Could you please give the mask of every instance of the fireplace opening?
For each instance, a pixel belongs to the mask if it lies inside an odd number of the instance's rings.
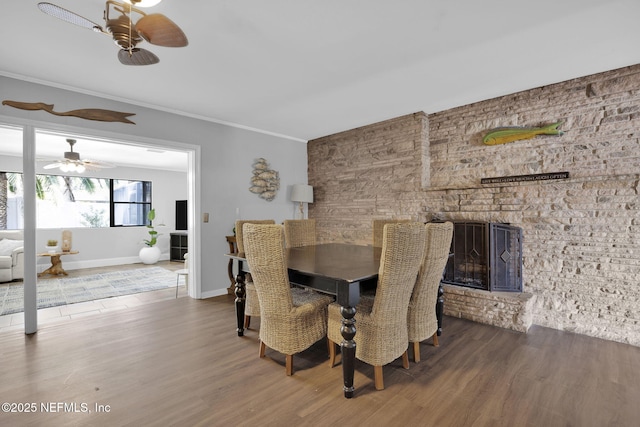
[[[454,221],[454,232],[449,257],[442,282],[460,286],[491,291],[510,292],[522,292],[522,229],[508,224],[483,222]]]

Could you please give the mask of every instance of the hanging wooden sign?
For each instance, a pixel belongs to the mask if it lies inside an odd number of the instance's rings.
[[[136,114],[100,109],[81,109],[64,112],[57,112],[53,110],[54,106],[53,104],[46,104],[41,102],[31,103],[7,100],[3,100],[1,104],[24,110],[42,110],[54,115],[61,116],[72,116],[88,120],[111,122],[119,122],[132,124],[136,124],[127,118]]]
[[[539,181],[544,180],[548,180],[565,179],[569,178],[569,172],[557,172],[553,173],[547,173],[527,175],[509,176],[503,177],[481,178],[481,184],[505,183],[514,182]]]

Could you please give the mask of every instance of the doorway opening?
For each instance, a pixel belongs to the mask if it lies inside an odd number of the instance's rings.
[[[60,204],[60,200],[54,200],[54,194],[65,195],[69,198],[66,205],[59,208],[55,215],[61,222],[50,221],[54,211],[36,206],[36,260],[39,318],[56,317],[44,311],[58,306],[61,295],[69,302],[66,309],[57,309],[61,316],[78,315],[84,311],[80,304],[85,304],[86,312],[107,310],[175,295],[177,283],[179,297],[187,294],[184,276],[178,277],[173,271],[184,269],[184,260],[170,260],[170,234],[175,231],[175,212],[176,200],[188,200],[192,212],[193,159],[194,150],[169,144],[89,136],[73,131],[63,132],[37,129],[35,145],[37,188],[50,205]],[[137,254],[148,231],[146,225],[106,226],[103,216],[114,215],[113,205],[108,209],[97,209],[109,206],[110,202],[95,203],[91,195],[95,193],[77,183],[88,182],[92,180],[104,182],[121,180],[134,182],[145,181],[151,183],[150,201],[157,214],[153,224],[158,233],[157,244],[162,253],[159,263],[152,265],[142,264]],[[22,172],[22,127],[0,125],[0,171],[19,176]],[[70,171],[59,167],[70,151],[68,139],[75,140],[72,151],[79,154],[79,160],[88,159],[86,170]],[[132,275],[134,270],[146,270],[146,274],[138,275],[137,284],[130,284],[127,291],[115,290],[118,295],[108,294],[108,288]],[[21,277],[0,284],[0,300],[10,312],[9,287],[24,285]],[[94,205],[81,216],[85,223],[64,222],[72,216],[73,205],[90,204]],[[165,273],[162,279],[166,289],[155,290],[146,286],[144,282],[161,281],[151,273]],[[142,295],[138,301],[132,300],[121,304],[128,291]],[[11,227],[6,221],[3,227],[20,230],[25,224],[14,218]],[[15,214],[19,215],[21,202],[18,196],[11,203]],[[2,318],[13,313],[0,312],[0,329],[7,325],[7,320]],[[50,240],[59,244],[52,255],[47,248]],[[94,160],[111,167],[91,167]],[[14,185],[7,185],[7,195],[18,188]],[[65,242],[64,233],[71,233],[70,242]],[[0,195],[0,223],[2,220],[2,195]],[[198,290],[192,289],[189,295],[196,296]],[[180,230],[189,236],[193,230]],[[196,282],[194,274],[191,278],[192,288]],[[60,270],[52,269],[55,260]],[[75,187],[65,186],[76,180]],[[0,192],[3,177],[0,173]],[[101,308],[95,301],[103,301]],[[99,286],[88,286],[89,281]],[[38,221],[42,217],[49,221]],[[21,318],[24,313],[17,312]]]

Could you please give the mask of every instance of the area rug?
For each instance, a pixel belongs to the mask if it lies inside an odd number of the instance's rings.
[[[127,270],[69,278],[56,278],[39,280],[37,286],[37,305],[39,309],[93,300],[163,289],[176,286],[176,273],[160,267],[150,267],[139,269]],[[0,316],[24,311],[24,290],[22,281],[17,283],[0,284]]]

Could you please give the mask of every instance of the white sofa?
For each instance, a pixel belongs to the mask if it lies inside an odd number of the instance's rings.
[[[22,230],[0,230],[0,282],[7,282],[24,278],[24,263],[23,234]]]

